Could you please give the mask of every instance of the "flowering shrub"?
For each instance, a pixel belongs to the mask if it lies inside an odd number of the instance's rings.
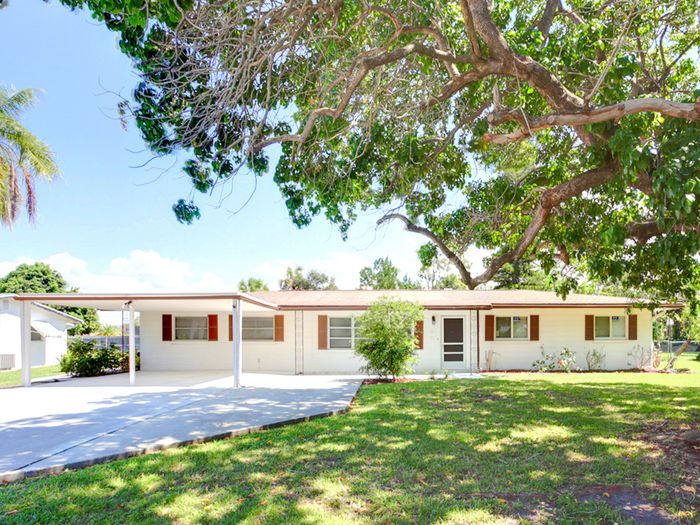
[[[575,369],[576,361],[576,353],[565,347],[558,355],[545,352],[543,347],[541,347],[541,358],[533,362],[532,366],[540,372],[545,372],[559,370],[570,372]]]

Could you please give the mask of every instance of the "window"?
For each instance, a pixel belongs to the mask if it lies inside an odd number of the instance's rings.
[[[274,338],[274,317],[243,317],[242,322],[242,340],[267,340],[272,341]]]
[[[329,317],[329,349],[350,349],[354,348],[357,337],[357,331],[359,327],[359,323],[353,318],[349,318]]]
[[[208,320],[207,316],[199,316],[195,317],[185,316],[175,316],[175,340],[208,340]]]
[[[626,316],[595,316],[594,323],[594,334],[596,339],[622,339],[626,338]]]
[[[40,333],[37,331],[32,329],[31,331],[31,335],[30,340],[33,341],[42,341],[42,337]]]
[[[495,317],[495,339],[528,339],[528,316],[510,316],[508,317]]]

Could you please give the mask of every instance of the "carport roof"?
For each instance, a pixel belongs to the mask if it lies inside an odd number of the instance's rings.
[[[149,293],[127,294],[103,293],[94,294],[88,293],[63,293],[31,294],[15,294],[14,300],[46,303],[54,305],[91,307],[99,310],[112,311],[117,311],[125,309],[127,303],[131,303],[136,311],[176,311],[180,310],[195,311],[226,311],[232,309],[232,301],[237,299],[248,305],[246,309],[255,310],[279,309],[276,305],[261,298],[254,297],[241,293]],[[183,301],[188,302],[187,307],[183,309]]]

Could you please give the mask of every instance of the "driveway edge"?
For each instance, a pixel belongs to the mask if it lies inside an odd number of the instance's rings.
[[[236,437],[256,432],[268,430],[309,421],[316,419],[340,415],[347,413],[356,398],[359,388],[344,408],[261,425],[253,426],[203,437],[179,441],[165,445],[157,445],[71,463],[30,470],[20,470],[8,471],[0,473],[1,483],[7,483],[40,476],[62,473],[67,471],[80,469],[115,460],[150,454],[173,448],[177,448],[194,444],[199,444]]]

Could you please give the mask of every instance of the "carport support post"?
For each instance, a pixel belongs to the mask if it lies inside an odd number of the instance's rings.
[[[22,386],[27,387],[31,386],[31,301],[20,301],[20,336],[21,350],[20,354],[21,364],[21,378]]]
[[[133,304],[130,301],[128,305],[129,313],[129,332],[128,336],[129,358],[129,381],[130,385],[134,385],[135,383],[136,359],[135,350],[135,316]]]
[[[240,387],[240,380],[242,368],[241,334],[242,330],[242,324],[241,303],[240,299],[234,299],[232,306],[232,329],[233,351],[233,364],[234,386],[236,388]]]

